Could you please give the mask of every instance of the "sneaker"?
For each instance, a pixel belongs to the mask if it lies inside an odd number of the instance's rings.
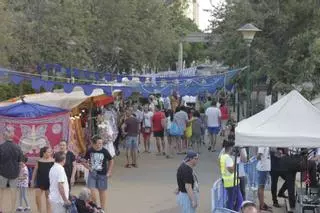
[[[32,209],[29,207],[27,207],[23,210],[26,212],[30,211]]]
[[[16,210],[17,212],[24,211],[24,208],[22,207],[18,207]]]
[[[209,152],[211,150],[211,146],[209,146],[208,149]]]

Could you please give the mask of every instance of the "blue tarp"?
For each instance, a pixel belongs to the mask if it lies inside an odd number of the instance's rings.
[[[139,84],[139,91],[142,95],[146,97],[151,94],[158,93],[165,97],[171,95],[174,90],[178,92],[182,96],[187,95],[191,96],[195,96],[204,92],[213,93],[218,89],[225,87],[227,90],[231,90],[233,87],[232,83],[230,82],[233,77],[238,74],[240,70],[231,70],[226,73],[213,76],[200,76],[188,79],[186,78],[180,79],[174,83],[167,84],[162,84],[162,85],[157,82],[146,84]]]
[[[54,107],[45,106],[40,104],[33,103],[29,103],[21,102],[22,103],[18,103],[3,107],[0,107],[0,114],[1,116],[14,117],[29,118],[33,118],[50,115],[55,113],[66,112],[66,110],[60,108]]]

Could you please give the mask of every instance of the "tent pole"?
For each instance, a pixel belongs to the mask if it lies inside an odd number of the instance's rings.
[[[88,120],[89,122],[89,127],[88,127],[90,131],[89,133],[90,135],[89,134],[90,138],[90,142],[91,141],[94,134],[93,127],[94,129],[93,125],[92,114],[92,100],[93,102],[92,98],[90,98],[89,109],[89,114],[88,112],[89,116]]]

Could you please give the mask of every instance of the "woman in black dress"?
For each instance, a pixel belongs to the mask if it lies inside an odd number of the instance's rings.
[[[40,158],[37,163],[34,169],[34,171],[32,177],[32,187],[36,188],[36,202],[38,210],[38,212],[42,212],[41,200],[43,193],[45,193],[46,203],[46,207],[47,213],[51,213],[51,211],[50,204],[48,199],[50,182],[49,181],[49,174],[50,170],[54,163],[54,160],[52,156],[52,149],[49,147],[44,147],[40,149]]]

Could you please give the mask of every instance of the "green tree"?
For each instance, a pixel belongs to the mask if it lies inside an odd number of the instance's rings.
[[[257,34],[252,44],[251,50],[252,54],[251,68],[253,78],[256,83],[259,78],[265,76],[269,77],[276,85],[282,85],[287,86],[293,84],[300,84],[307,81],[312,81],[316,86],[316,88],[319,92],[319,64],[318,60],[319,56],[319,25],[320,17],[318,1],[310,0],[303,1],[297,0],[287,0],[283,1],[275,0],[244,0],[236,3],[221,5],[215,8],[213,14],[215,18],[212,23],[213,35],[220,37],[220,41],[210,47],[214,50],[213,58],[231,66],[242,66],[246,65],[247,61],[246,47],[240,34],[236,32],[237,28],[246,23],[253,23],[264,31]]]

